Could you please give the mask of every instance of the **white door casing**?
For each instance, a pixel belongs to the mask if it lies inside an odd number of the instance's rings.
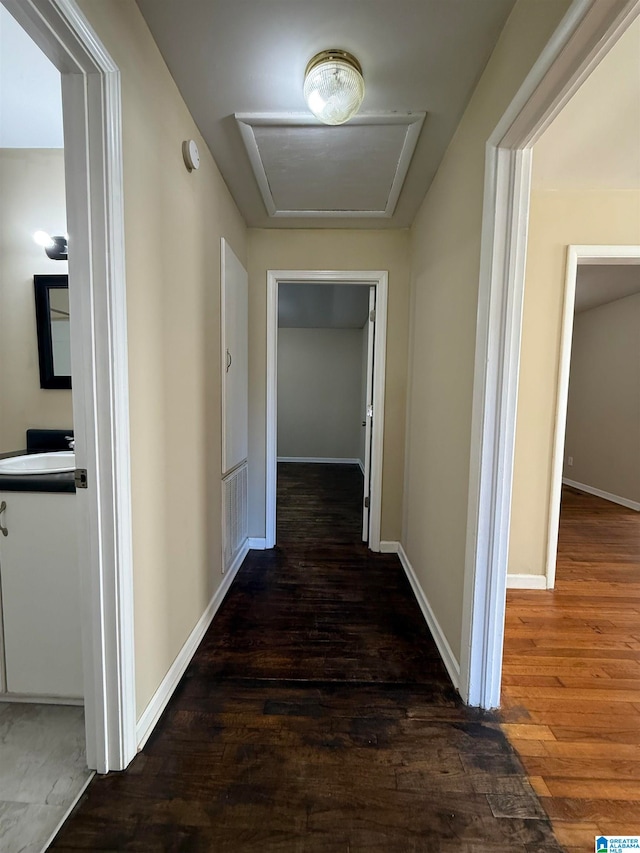
[[[69,236],[69,280],[74,432],[77,466],[88,471],[88,488],[76,492],[79,522],[79,564],[83,567],[82,612],[86,741],[88,766],[101,772],[124,769],[136,754],[136,718],[134,657],[128,367],[125,281],[120,72],[73,0],[3,0],[4,5],[62,74],[67,216]]]
[[[474,382],[464,595],[460,690],[464,702],[485,708],[499,707],[500,693],[518,377],[530,186],[532,146],[640,12],[640,0],[610,0],[606,3],[575,0],[486,144],[484,202]]]
[[[320,270],[267,270],[267,366],[266,389],[266,510],[265,514],[266,548],[274,548],[276,541],[277,436],[277,350],[278,328],[278,287],[280,283],[351,284],[376,287],[376,329],[374,351],[373,402],[373,417],[375,426],[372,432],[371,451],[371,484],[369,514],[369,548],[374,551],[380,551],[380,534],[382,499],[382,480],[385,388],[388,271]]]
[[[371,468],[372,436],[374,427],[373,414],[373,391],[374,369],[376,287],[369,287],[369,315],[367,321],[367,347],[365,408],[364,417],[365,439],[364,462],[362,541],[369,541],[369,526],[370,514],[369,507],[371,496]]]
[[[567,253],[567,257],[558,380],[554,437],[546,567],[546,589],[554,589],[555,581],[563,471],[563,467],[572,343],[573,337],[575,300],[578,266],[583,265],[620,263],[625,264],[640,264],[640,245],[569,245]]]

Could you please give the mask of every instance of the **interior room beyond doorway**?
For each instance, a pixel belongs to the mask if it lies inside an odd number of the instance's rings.
[[[379,551],[381,513],[388,272],[384,271],[353,271],[269,270],[267,277],[267,406],[266,547],[273,547],[276,541],[276,490],[278,461],[285,462],[338,464],[358,466],[363,474],[362,505],[362,537],[372,550]]]
[[[370,470],[370,426],[367,422],[367,405],[371,403],[373,364],[368,363],[370,335],[374,334],[369,318],[369,288],[343,284],[288,284],[280,286],[278,305],[278,374],[277,449],[279,466],[298,463],[296,470],[310,472],[310,464],[350,466],[360,471],[361,513],[367,517],[368,489],[362,480]],[[363,525],[363,539],[368,539],[368,523]]]

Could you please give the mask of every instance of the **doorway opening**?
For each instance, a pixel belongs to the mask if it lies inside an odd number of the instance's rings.
[[[301,271],[268,271],[267,350],[267,415],[266,548],[274,547],[276,542],[277,474],[278,459],[313,464],[322,458],[362,467],[362,537],[373,551],[380,551],[380,540],[387,299],[387,271]],[[304,314],[306,324],[320,324],[322,316],[336,311],[340,298],[339,286],[345,287],[342,293],[345,308],[351,301],[350,311],[358,312],[359,331],[340,342],[341,353],[334,348],[337,343],[331,329],[315,329],[316,359],[307,351],[307,362],[313,370],[301,384],[298,375],[298,390],[294,397],[287,389],[281,425],[278,420],[278,353],[280,348],[286,365],[292,366],[292,377],[300,365],[299,353],[303,352],[300,329],[287,328],[289,322],[299,323]],[[322,398],[306,385],[309,380],[340,387],[339,414],[325,412],[329,397]],[[335,374],[342,358],[347,358],[342,373],[338,384]],[[279,342],[279,313],[287,329]],[[307,412],[306,424],[299,419],[301,405]],[[349,371],[355,378],[350,390],[346,381]],[[322,457],[308,450],[314,446],[322,449]],[[298,319],[286,320],[287,312],[295,312]],[[335,362],[330,371],[327,362]],[[304,296],[304,286],[311,287]]]
[[[128,371],[124,259],[124,230],[120,85],[119,70],[76,5],[49,0],[1,0],[6,9],[61,74],[64,138],[64,163],[69,249],[69,301],[76,478],[80,484],[75,495],[78,535],[78,560],[84,574],[80,602],[87,765],[101,772],[124,769],[136,753],[136,719],[134,662]]]
[[[301,482],[314,479],[313,465],[334,466],[334,483],[324,503],[337,528],[355,508],[363,541],[368,542],[370,489],[375,317],[375,288],[344,284],[285,284],[280,285],[278,303],[277,384],[277,445],[279,482],[283,475],[293,484],[293,465]],[[346,465],[350,470],[349,483],[337,484]],[[277,504],[277,522],[280,517],[281,505]],[[352,493],[356,503],[346,497]]]
[[[3,769],[0,844],[5,850],[44,849],[66,811],[70,811],[93,775],[86,762],[81,615],[81,573],[78,566],[76,497],[73,493],[73,425],[67,260],[62,236],[57,241],[61,251],[43,250],[48,236],[67,233],[61,74],[0,3],[0,181],[1,193],[0,240],[4,246],[0,258],[0,454],[6,467],[0,479],[0,728],[0,765]],[[68,472],[48,477],[11,475],[12,471],[47,457]],[[35,452],[56,451],[48,457]]]
[[[638,377],[624,376],[625,370],[635,370],[638,360],[635,352],[640,326],[636,320],[634,337],[618,327],[617,320],[633,321],[634,315],[640,316],[636,303],[640,296],[640,246],[570,246],[568,251],[554,447],[546,574],[546,587],[551,590],[555,586],[559,524],[563,484],[640,511],[640,457],[637,445],[640,421],[633,425],[620,408],[627,408],[626,397],[629,389],[637,387]],[[613,306],[604,312],[579,317],[590,326],[578,339],[580,360],[570,407],[569,396],[574,331],[578,317],[605,305]],[[612,334],[604,333],[604,341],[609,343],[608,352],[601,350],[591,370],[585,359],[588,355],[581,340],[591,332],[596,337],[606,323],[610,324]],[[609,402],[596,398],[598,393],[608,392]],[[609,316],[618,307],[621,317]],[[629,302],[613,304],[629,297]],[[586,435],[581,426],[588,427]],[[578,448],[582,456],[575,456]]]
[[[507,599],[501,700],[503,717],[514,727],[506,729],[526,768],[555,815],[554,830],[561,844],[591,844],[595,828],[584,816],[597,813],[597,834],[610,834],[617,819],[611,812],[611,801],[623,795],[618,769],[637,748],[633,716],[638,712],[640,661],[635,631],[640,583],[640,270],[640,246],[569,246],[567,263],[549,525],[546,557],[547,573],[532,576],[542,583],[539,588],[509,589]],[[557,801],[568,795],[570,785],[575,819],[566,823]],[[625,820],[637,822],[640,812],[635,802],[626,802]],[[624,785],[637,785],[640,773],[634,766],[625,776]],[[534,743],[552,728],[553,743]],[[516,463],[516,482],[526,479]],[[525,723],[527,742],[521,739]]]
[[[486,144],[485,190],[476,345],[466,557],[461,666],[461,694],[467,703],[485,708],[499,707],[500,695],[514,456],[516,412],[533,146],[597,66],[640,14],[640,0],[614,0],[605,6],[574,2]]]

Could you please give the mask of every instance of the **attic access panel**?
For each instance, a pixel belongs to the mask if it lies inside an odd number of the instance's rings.
[[[309,115],[235,114],[267,212],[273,217],[389,217],[393,215],[425,117],[425,113],[358,115],[347,124],[336,127],[323,125]]]

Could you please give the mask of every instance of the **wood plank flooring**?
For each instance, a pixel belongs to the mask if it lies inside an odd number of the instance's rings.
[[[555,591],[508,591],[502,700],[506,731],[518,752],[547,813],[551,816],[557,838],[573,853],[593,852],[595,834],[640,834],[640,513],[565,487],[562,500],[556,587]]]
[[[355,851],[469,853],[560,853],[549,822],[495,716],[465,708],[451,685],[396,556],[371,554],[359,540],[362,476],[356,467],[284,464],[279,471],[278,548],[250,553],[153,736],[126,772],[95,779],[52,847],[57,851],[171,851],[349,853]]]

